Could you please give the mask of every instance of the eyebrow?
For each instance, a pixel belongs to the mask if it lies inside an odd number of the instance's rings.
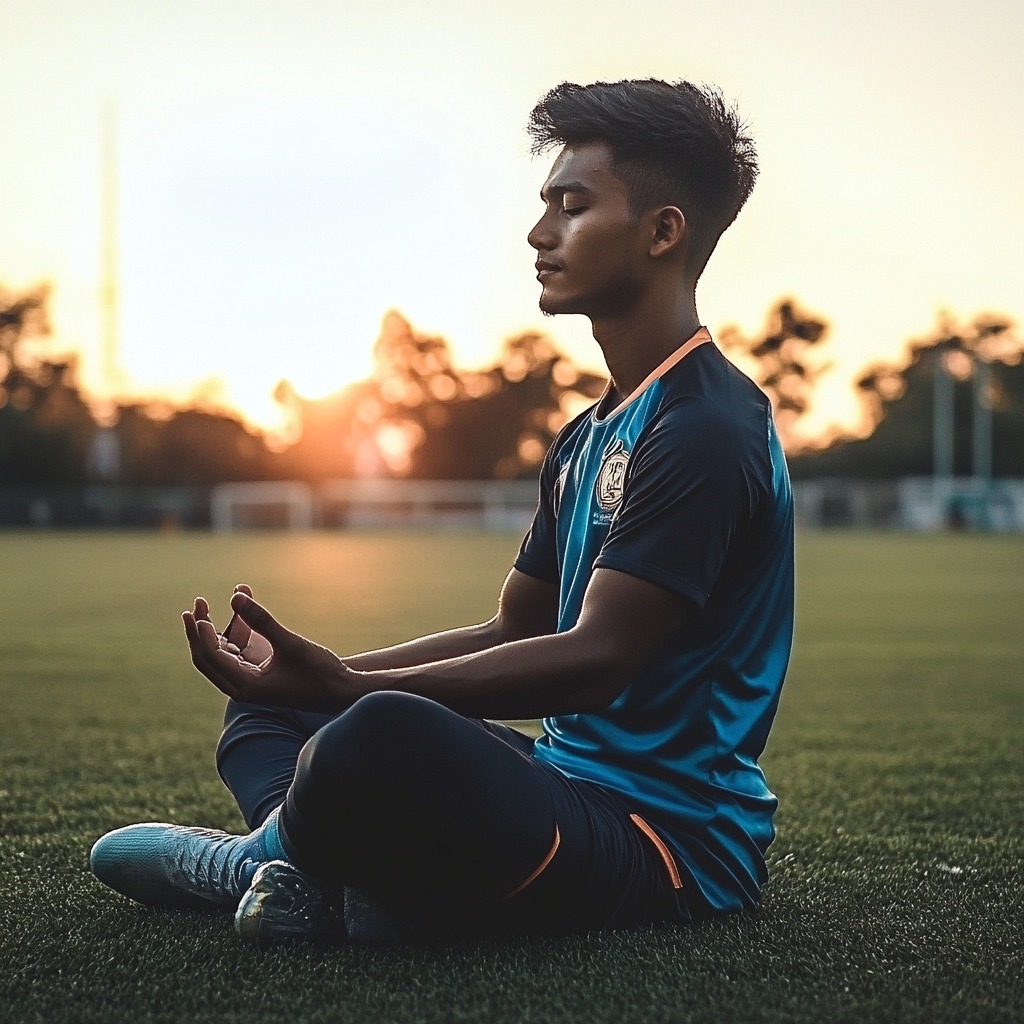
[[[566,193],[589,193],[593,191],[581,182],[577,180],[553,183],[541,189],[540,194],[542,201],[547,202],[550,196],[555,195],[563,195]]]

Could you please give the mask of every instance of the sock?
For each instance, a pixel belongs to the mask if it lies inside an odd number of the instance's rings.
[[[229,856],[234,865],[233,869],[239,894],[245,892],[249,887],[256,872],[262,864],[275,860],[293,861],[284,842],[279,820],[280,806],[271,813],[263,824],[248,835],[231,839],[233,849]]]
[[[265,854],[264,860],[283,860],[293,862],[292,846],[285,833],[280,818],[281,807],[277,807],[268,817],[261,827],[250,834],[250,839],[258,838]]]
[[[283,805],[272,812],[267,821],[273,821],[273,830],[275,839],[281,852],[274,859],[283,859],[295,865],[297,857],[297,850],[287,833],[281,814]]]

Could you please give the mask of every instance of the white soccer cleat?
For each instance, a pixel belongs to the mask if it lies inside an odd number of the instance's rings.
[[[235,916],[235,928],[242,939],[261,948],[292,942],[343,942],[347,939],[343,893],[332,894],[316,883],[312,878],[285,861],[277,860],[262,865],[255,874],[250,887],[241,898]]]

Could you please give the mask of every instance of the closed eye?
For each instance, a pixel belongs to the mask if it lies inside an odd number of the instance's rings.
[[[574,206],[563,209],[563,213],[568,216],[573,217],[585,212],[587,208],[586,206]]]

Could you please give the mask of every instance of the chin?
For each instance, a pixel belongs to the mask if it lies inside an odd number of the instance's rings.
[[[552,316],[560,314],[576,314],[585,312],[578,301],[571,297],[551,295],[546,289],[541,295],[539,302],[539,307],[542,313],[548,316]]]

